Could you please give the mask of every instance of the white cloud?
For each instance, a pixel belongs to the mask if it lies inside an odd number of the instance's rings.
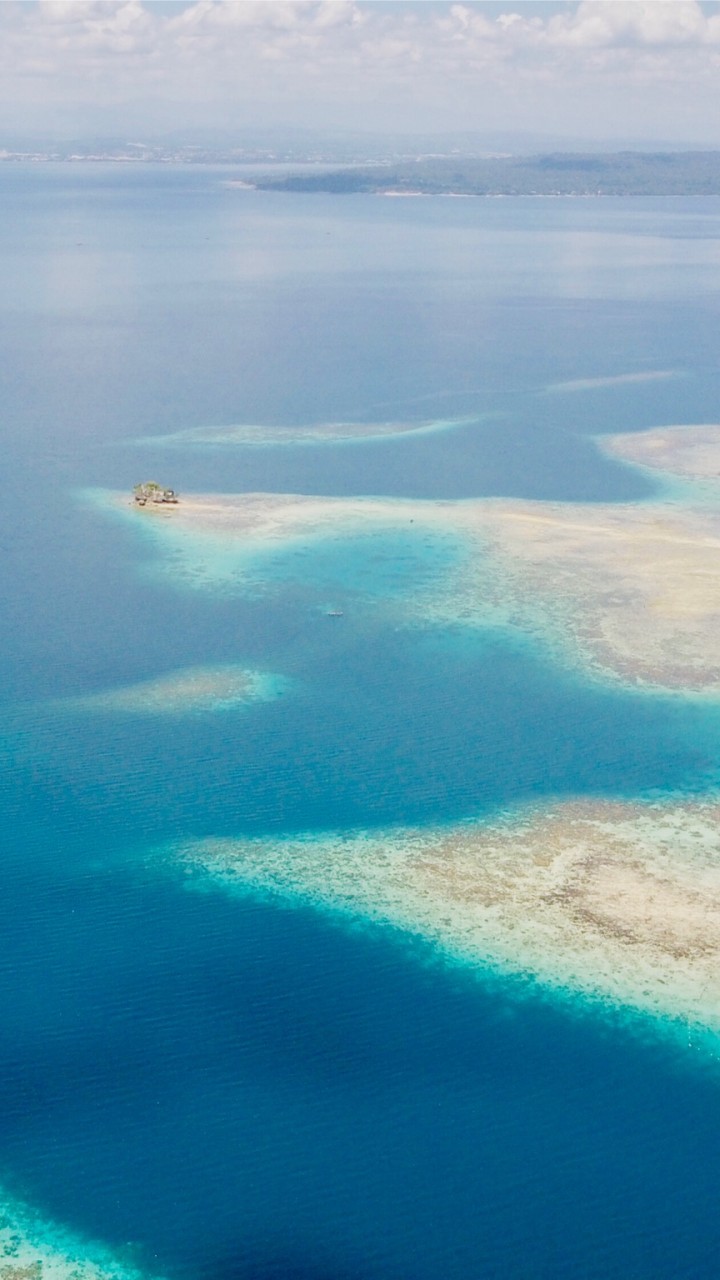
[[[40,21],[55,25],[60,25],[85,22],[95,17],[101,17],[103,13],[111,13],[122,6],[125,0],[67,0],[40,0],[38,7]]]
[[[194,105],[219,122],[249,106],[291,123],[319,122],[328,103],[337,122],[374,124],[381,118],[391,127],[518,127],[578,131],[585,121],[594,129],[616,127],[622,116],[624,92],[635,118],[667,133],[681,95],[683,127],[711,134],[720,47],[720,15],[710,15],[694,0],[570,0],[564,5],[477,4],[472,0],[429,5],[411,0],[391,6],[360,0],[194,0],[186,5],[149,3],[144,0],[42,0],[38,3],[0,3],[2,98],[21,116],[23,105],[90,112],[96,107],[132,114],[133,104],[142,101],[148,123],[166,121],[173,108],[190,124]],[[663,98],[656,87],[662,82],[675,88]],[[641,85],[648,86],[645,99],[637,97]]]
[[[570,44],[578,48],[650,46],[674,46],[701,45],[716,40],[720,34],[718,18],[706,18],[696,0],[584,0],[573,15],[554,17],[548,24],[548,36],[551,43]]]

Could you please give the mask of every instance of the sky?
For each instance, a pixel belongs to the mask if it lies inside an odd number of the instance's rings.
[[[59,136],[109,135],[140,140],[169,133],[219,129],[227,132],[289,127],[394,133],[468,131],[490,134],[519,131],[600,140],[627,139],[720,147],[720,4],[688,0],[400,0],[3,0],[0,4],[0,142],[29,131]]]

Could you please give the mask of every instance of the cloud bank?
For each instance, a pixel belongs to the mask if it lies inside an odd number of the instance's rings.
[[[90,125],[93,118],[107,126],[165,129],[192,125],[290,124],[397,129],[524,129],[538,127],[571,133],[621,133],[713,142],[713,105],[720,68],[720,13],[717,6],[689,0],[584,0],[580,3],[425,3],[360,0],[175,0],[42,0],[38,3],[11,1],[0,5],[0,66],[5,120],[38,126],[44,116]]]

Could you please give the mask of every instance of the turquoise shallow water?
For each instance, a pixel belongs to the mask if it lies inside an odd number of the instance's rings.
[[[497,494],[580,500],[644,499],[653,482],[596,454],[596,433],[716,417],[717,202],[390,202],[227,193],[214,172],[2,168],[5,497],[0,516],[0,577],[9,604],[3,669],[3,957],[0,963],[0,1182],[77,1233],[96,1237],[152,1271],[222,1280],[483,1277],[714,1277],[717,1257],[718,1083],[699,1055],[517,994],[526,990],[437,964],[420,942],[374,928],[337,929],[311,911],[191,892],[150,851],[172,838],[446,821],[556,794],[621,796],[706,788],[718,765],[718,713],[701,705],[601,690],[565,673],[541,650],[500,635],[399,627],[391,606],[398,593],[420,591],[462,553],[455,545],[341,537],[310,562],[296,551],[269,561],[248,593],[164,570],[153,541],[77,499],[79,489],[128,487],[150,469],[182,488],[449,497]],[[84,711],[61,700],[222,662],[281,673],[291,682],[276,701],[159,722]],[[449,433],[358,446],[166,451],[150,438],[214,423],[421,419],[457,414],[476,419]],[[551,383],[654,368],[676,372],[670,379],[547,394]],[[339,626],[322,611],[340,605]]]

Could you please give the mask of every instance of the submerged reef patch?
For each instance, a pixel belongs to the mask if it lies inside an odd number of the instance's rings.
[[[440,827],[309,835],[291,838],[197,840],[172,848],[171,859],[229,887],[296,899],[334,913],[386,922],[433,941],[445,954],[508,974],[529,976],[545,987],[720,1033],[720,800],[691,803],[564,802],[517,812],[503,819]]]
[[[43,1219],[27,1206],[4,1197],[0,1203],[0,1280],[143,1280],[145,1273],[132,1264],[124,1262],[101,1245],[90,1244],[74,1237],[67,1231],[56,1224]]]
[[[178,445],[183,446],[274,446],[333,445],[434,434],[466,425],[476,420],[475,417],[424,421],[352,422],[336,422],[284,425],[241,424],[192,428],[172,434],[144,438],[136,443],[152,446]]]
[[[271,701],[283,694],[289,686],[289,681],[277,675],[229,664],[216,666],[201,666],[180,669],[159,677],[69,700],[74,707],[93,711],[142,715],[177,715],[230,710],[256,703]]]

